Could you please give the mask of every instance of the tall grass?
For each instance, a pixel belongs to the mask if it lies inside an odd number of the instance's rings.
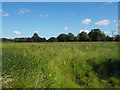
[[[74,43],[70,42],[64,43],[60,43],[56,42],[58,43],[3,43],[2,48],[2,68],[3,88],[119,88],[120,86],[120,60],[118,57],[118,43],[116,42],[78,42]]]

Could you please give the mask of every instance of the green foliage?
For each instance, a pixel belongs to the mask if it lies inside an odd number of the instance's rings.
[[[82,41],[88,41],[89,39],[89,37],[87,33],[86,32],[82,32],[78,34],[79,40]]]
[[[101,39],[99,40],[104,41],[105,41],[106,35],[103,33],[100,34]]]
[[[105,39],[107,41],[111,40],[109,39],[111,38],[107,35]]]
[[[104,41],[105,39],[105,34],[103,33],[98,29],[94,29],[90,31],[88,35],[89,35],[91,41]]]
[[[47,40],[50,42],[57,42],[57,38],[53,37],[51,37]]]
[[[80,39],[76,36],[74,36],[73,40],[74,38],[74,42],[78,41]]]
[[[70,41],[69,42],[74,40],[74,35],[72,33],[68,33],[68,35],[66,35],[66,41]]]
[[[120,41],[120,35],[116,35],[115,37],[115,41]]]
[[[2,75],[3,79],[2,82],[3,84],[3,88],[120,88],[120,68],[119,63],[120,65],[120,60],[118,57],[118,46],[117,48],[118,43],[116,42],[66,42],[55,42],[53,43],[3,43],[2,48]]]
[[[48,42],[46,41],[51,42],[70,42],[85,41],[119,41],[120,39],[120,35],[116,35],[115,37],[109,37],[107,34],[107,36],[102,32],[98,29],[94,29],[92,30],[87,34],[86,32],[82,32],[80,33],[76,36],[73,36],[75,35],[71,33],[65,34],[64,33],[59,35],[56,39],[56,37],[50,37],[47,41],[45,37],[43,38],[39,37],[37,33],[33,33],[35,34],[30,38],[31,37],[27,38],[16,38],[12,40],[13,39],[3,39],[5,38],[1,39],[4,41],[8,41],[21,42]]]
[[[45,37],[43,37],[42,40],[42,42],[46,42],[47,41]]]
[[[65,34],[60,34],[57,38],[58,41],[61,42],[65,42],[67,39],[67,35]]]
[[[35,34],[32,36],[33,41],[35,42],[39,42],[41,38],[39,37],[37,33],[33,33]]]
[[[3,41],[1,42],[13,42],[13,40],[11,39],[4,38],[0,39],[1,40]]]

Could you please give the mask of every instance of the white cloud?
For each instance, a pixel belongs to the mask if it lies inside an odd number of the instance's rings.
[[[89,32],[88,30],[80,30],[80,34],[82,32],[90,33]]]
[[[113,33],[117,35],[119,33],[117,32],[115,33]]]
[[[40,17],[48,17],[48,14],[40,14]]]
[[[2,12],[2,9],[0,9],[0,12]]]
[[[68,27],[65,27],[64,30],[68,30]]]
[[[39,33],[39,31],[34,31],[34,33]]]
[[[36,31],[33,32],[35,33],[39,33],[40,29],[39,27]]]
[[[21,9],[20,9],[18,14],[21,15],[26,13],[30,13],[31,11],[28,9],[23,8]]]
[[[85,30],[80,30],[80,33],[84,31]]]
[[[91,21],[91,19],[86,19],[81,22],[84,24],[89,24]]]
[[[17,31],[13,31],[14,34],[23,34],[21,32]]]
[[[105,35],[106,34],[112,33],[109,31],[104,31]]]
[[[87,30],[84,31],[87,33],[89,33],[89,31]]]
[[[116,20],[113,20],[113,22],[116,22]]]
[[[110,24],[111,22],[108,20],[101,20],[103,21],[96,22],[95,25],[102,26],[106,26]]]
[[[3,16],[9,16],[9,14],[7,13],[5,14],[1,15]]]

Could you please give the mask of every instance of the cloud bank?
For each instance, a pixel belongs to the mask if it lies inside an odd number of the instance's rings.
[[[17,31],[13,31],[14,34],[23,34],[21,32]]]
[[[89,24],[91,21],[91,19],[86,19],[82,21],[82,24]]]
[[[101,20],[103,21],[96,22],[95,25],[102,26],[106,26],[110,24],[111,22],[108,20]]]

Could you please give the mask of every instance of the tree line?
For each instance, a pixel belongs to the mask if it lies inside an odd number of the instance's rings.
[[[8,41],[21,42],[70,42],[85,41],[120,41],[120,35],[117,35],[113,37],[111,37],[107,35],[104,34],[106,33],[100,32],[102,31],[98,29],[94,29],[92,30],[87,34],[85,31],[84,33],[84,31],[80,33],[76,36],[73,36],[75,35],[71,33],[65,34],[64,33],[59,35],[60,36],[54,37],[50,37],[47,41],[47,39],[43,37],[44,38],[40,37],[39,36],[37,33],[33,33],[35,34],[31,37],[27,38],[17,38],[11,39]],[[3,41],[7,39],[4,39],[6,38],[2,39]]]

